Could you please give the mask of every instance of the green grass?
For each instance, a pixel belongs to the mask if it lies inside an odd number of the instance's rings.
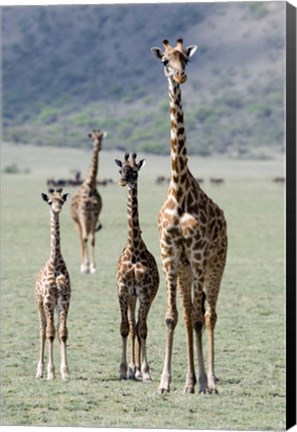
[[[224,209],[228,223],[229,253],[218,304],[218,321],[216,329],[216,366],[219,394],[203,396],[183,394],[186,358],[185,349],[185,332],[181,314],[175,335],[173,359],[173,380],[170,395],[162,396],[157,392],[164,356],[166,294],[160,260],[156,217],[166,193],[166,186],[155,186],[155,175],[168,174],[170,164],[168,158],[146,155],[147,164],[140,174],[139,185],[140,218],[145,242],[158,261],[161,279],[160,288],[151,310],[148,325],[148,354],[153,380],[147,384],[117,380],[122,345],[119,330],[120,317],[115,284],[115,265],[126,239],[126,190],[114,185],[100,189],[103,198],[102,231],[97,234],[96,252],[98,268],[96,275],[80,275],[79,270],[79,243],[70,215],[70,204],[66,202],[61,217],[61,231],[62,251],[70,273],[72,282],[72,295],[69,318],[69,347],[68,351],[71,380],[65,384],[59,377],[53,382],[35,379],[39,346],[39,326],[34,297],[35,276],[49,255],[49,212],[39,193],[46,190],[46,178],[52,176],[68,177],[72,168],[82,167],[83,175],[89,162],[90,152],[79,150],[5,146],[2,154],[3,166],[15,163],[23,170],[23,165],[31,171],[27,174],[2,174],[1,274],[2,278],[1,313],[2,318],[1,353],[2,425],[29,425],[52,426],[164,428],[259,430],[281,430],[285,429],[284,254],[284,186],[272,184],[271,177],[284,173],[282,161],[247,162],[191,158],[190,165],[194,175],[205,178],[204,190]],[[100,157],[100,177],[119,177],[113,159],[122,155],[116,153],[103,153]],[[208,180],[210,176],[224,176],[226,184],[220,187],[211,186]],[[59,369],[59,349],[57,341],[55,347],[56,368]]]

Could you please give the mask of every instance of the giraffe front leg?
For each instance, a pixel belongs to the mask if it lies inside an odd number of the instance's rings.
[[[208,386],[204,363],[203,349],[202,340],[202,332],[204,319],[203,312],[203,289],[204,277],[196,277],[193,282],[193,289],[194,293],[193,298],[193,318],[194,328],[196,336],[196,340],[198,360],[199,374],[199,393],[204,393],[208,392]]]
[[[90,271],[89,257],[88,250],[88,238],[86,237],[85,236],[82,240],[82,259],[80,268],[80,272],[83,273],[89,273]]]
[[[61,376],[63,380],[68,380],[70,377],[68,364],[67,359],[67,348],[68,330],[66,325],[68,309],[69,307],[69,299],[60,309],[58,313],[59,313],[59,322],[58,331],[60,343],[61,357],[61,363],[60,368]]]
[[[39,306],[39,310],[40,330],[40,355],[38,364],[37,369],[36,378],[43,378],[44,370],[44,353],[46,337],[46,319],[42,304],[40,305]]]
[[[142,382],[147,382],[151,380],[150,370],[147,359],[146,342],[148,330],[147,328],[147,324],[148,306],[142,305],[141,303],[140,307],[138,324],[137,325],[137,334],[139,342],[141,349],[141,372],[139,377],[143,376],[142,377]]]
[[[190,266],[181,266],[179,270],[178,281],[178,291],[180,295],[183,309],[183,316],[186,330],[187,344],[187,356],[188,364],[187,368],[186,381],[184,389],[184,393],[194,393],[195,389],[195,385],[197,381],[196,378],[194,363],[193,336],[192,309],[193,311],[191,294],[192,284],[192,276]]]
[[[55,336],[54,317],[54,309],[53,302],[51,301],[47,301],[47,299],[44,305],[44,306],[47,324],[46,327],[46,338],[48,342],[48,350],[49,356],[47,370],[47,376],[48,380],[53,380],[55,377],[55,369],[53,353],[53,345]]]
[[[217,319],[216,309],[216,305],[219,293],[222,277],[224,270],[226,258],[226,250],[224,248],[223,253],[214,257],[209,261],[205,279],[206,308],[205,315],[205,326],[207,334],[208,364],[207,373],[208,389],[209,393],[218,393],[216,383],[217,380],[215,375],[214,366],[214,332]]]
[[[178,320],[178,312],[176,306],[176,281],[177,277],[176,272],[174,266],[170,266],[170,262],[167,261],[167,264],[165,264],[164,269],[165,276],[167,288],[167,310],[165,319],[167,330],[166,338],[165,355],[163,370],[159,387],[160,393],[168,392],[170,391],[171,375],[171,366],[172,354],[173,342],[174,330],[177,324]]]
[[[122,339],[122,354],[119,373],[120,371],[120,377],[119,375],[120,380],[126,380],[127,378],[127,371],[128,367],[127,362],[127,340],[129,332],[129,325],[127,316],[128,310],[128,302],[126,296],[120,295],[119,294],[119,299],[121,314],[121,320],[120,331]]]
[[[128,378],[133,380],[136,379],[136,372],[135,351],[135,341],[136,335],[135,316],[136,296],[131,299],[130,300],[128,310],[129,331],[130,339],[130,358],[129,369]]]
[[[81,236],[82,256],[80,269],[81,273],[89,273],[90,271],[90,267],[89,252],[88,248],[89,230],[90,227],[86,225],[85,221],[81,221]]]
[[[83,273],[88,273],[89,271],[88,265],[86,265],[86,255],[87,241],[87,237],[84,229],[84,232],[83,230],[81,221],[77,220],[74,220],[79,236],[80,242],[80,253],[81,251],[80,258],[80,272]]]
[[[208,347],[208,370],[207,375],[208,385],[208,389],[209,393],[218,393],[216,385],[216,379],[214,371],[214,330],[217,317],[216,313],[214,309],[210,309],[210,311],[207,311],[205,315],[205,326],[207,331]]]
[[[96,272],[95,255],[95,233],[93,232],[91,236],[91,259],[89,269],[92,274]]]

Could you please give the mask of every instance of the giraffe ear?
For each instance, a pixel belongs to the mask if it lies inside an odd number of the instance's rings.
[[[156,56],[157,59],[161,60],[163,57],[163,53],[160,48],[156,47],[152,47],[151,49],[152,53]]]
[[[63,194],[62,198],[64,201],[65,203],[69,197],[69,193],[65,193],[67,194]]]
[[[45,193],[41,193],[41,195],[42,199],[46,202],[48,202],[48,197]]]
[[[146,162],[145,159],[143,159],[139,161],[137,165],[138,170],[139,170],[144,166]]]
[[[122,167],[122,162],[120,160],[116,159],[115,158],[115,163],[120,167]]]
[[[194,54],[198,48],[198,46],[196,45],[191,45],[187,47],[186,50],[186,54],[188,57],[189,59],[193,54],[194,56]]]

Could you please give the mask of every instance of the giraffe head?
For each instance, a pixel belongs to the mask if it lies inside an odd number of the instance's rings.
[[[95,150],[99,151],[101,150],[103,138],[106,137],[107,133],[107,132],[100,131],[99,129],[96,130],[94,129],[91,134],[90,132],[88,135],[92,142]]]
[[[150,48],[151,50],[158,59],[162,61],[164,68],[164,73],[165,77],[173,79],[177,84],[182,84],[186,82],[187,76],[185,70],[190,57],[194,54],[197,49],[197,45],[191,45],[184,49],[182,39],[177,39],[176,47],[172,47],[167,39],[163,41],[164,51],[157,47]]]
[[[66,201],[68,198],[69,194],[67,193],[62,195],[62,189],[56,189],[58,190],[50,189],[49,190],[49,195],[42,193],[41,194],[42,199],[50,205],[51,210],[54,214],[58,214],[61,212],[63,205]]]
[[[121,174],[121,178],[119,182],[120,186],[126,186],[128,183],[128,186],[133,187],[137,182],[138,176],[138,172],[145,163],[144,159],[140,160],[137,164],[136,159],[137,155],[136,153],[132,153],[132,157],[130,161],[129,159],[130,155],[126,153],[123,161],[116,159],[115,162],[120,168],[119,173]]]

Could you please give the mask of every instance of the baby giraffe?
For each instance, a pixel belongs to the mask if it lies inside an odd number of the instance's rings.
[[[49,258],[37,275],[35,291],[35,298],[38,309],[40,322],[40,357],[37,369],[37,378],[42,378],[44,373],[44,352],[46,338],[48,342],[49,358],[47,370],[47,379],[55,379],[55,368],[53,356],[53,342],[55,337],[54,316],[55,309],[58,315],[58,320],[57,333],[60,341],[61,349],[61,366],[60,368],[62,379],[66,380],[69,379],[69,372],[66,353],[66,345],[68,334],[66,324],[69,307],[71,292],[69,275],[61,253],[60,240],[59,215],[65,202],[68,198],[68,194],[62,194],[62,189],[49,189],[49,195],[42,193],[41,195],[43,200],[48,203],[50,210],[51,240],[51,246]]]
[[[129,153],[126,153],[123,162],[119,160],[115,160],[116,164],[120,167],[121,178],[119,184],[124,187],[128,184],[128,206],[127,210],[128,220],[128,239],[117,264],[116,278],[121,315],[121,322],[120,331],[122,338],[122,357],[120,367],[120,379],[127,379],[127,338],[129,334],[131,343],[130,352],[129,379],[141,379],[147,381],[151,380],[146,351],[147,325],[147,318],[150,308],[159,286],[159,276],[156,261],[152,254],[148,251],[144,242],[141,236],[141,230],[139,225],[137,191],[138,172],[144,164],[144,160],[136,162],[137,155],[133,152],[131,161],[129,158]],[[137,325],[135,318],[135,311],[137,298],[139,301],[139,307]],[[135,351],[135,339],[136,335],[136,352]]]

